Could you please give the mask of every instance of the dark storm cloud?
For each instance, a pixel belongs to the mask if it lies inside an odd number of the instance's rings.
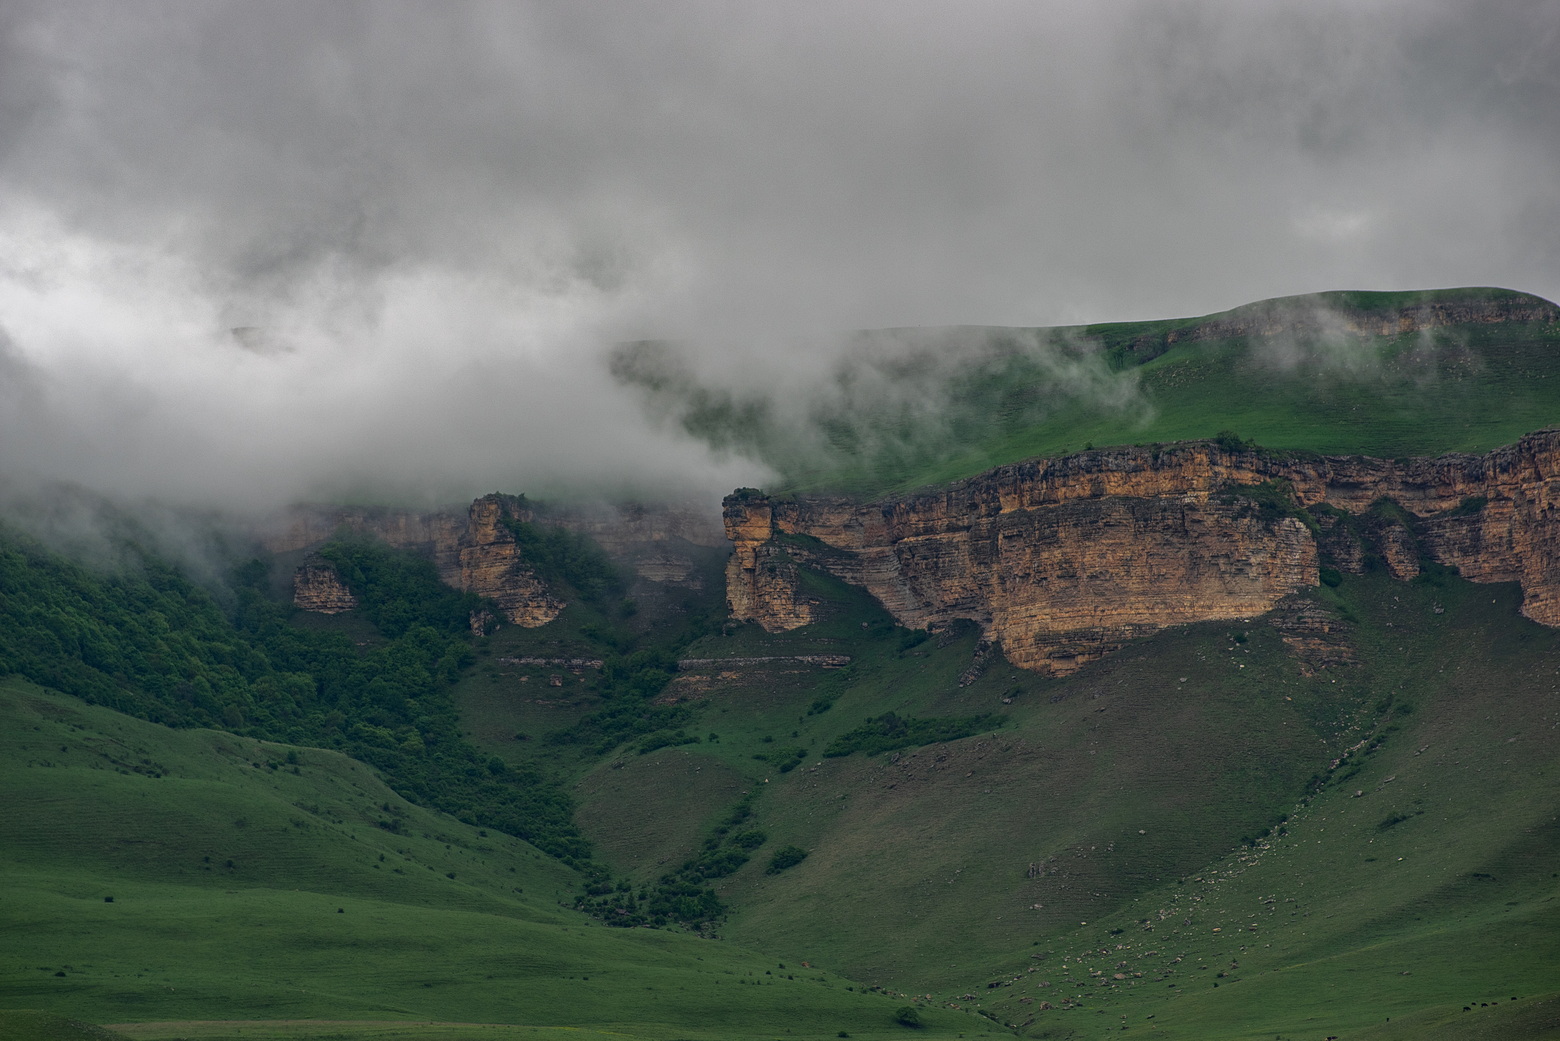
[[[454,498],[497,487],[535,491],[576,477],[595,487],[715,491],[764,477],[739,460],[720,461],[641,416],[602,364],[614,340],[673,335],[697,344],[708,379],[791,381],[828,364],[839,329],[957,323],[1045,324],[1205,313],[1266,296],[1330,289],[1494,284],[1559,296],[1560,5],[1549,3],[786,3],[48,3],[0,11],[0,322],[11,339],[3,374],[12,390],[0,466],[100,488],[198,501],[340,495]]]

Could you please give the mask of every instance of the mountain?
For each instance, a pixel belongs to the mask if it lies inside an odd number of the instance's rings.
[[[1199,318],[1041,329],[977,327],[877,331],[858,335],[833,366],[815,378],[789,374],[756,387],[709,383],[694,354],[664,343],[630,345],[619,352],[613,372],[653,410],[712,446],[763,460],[781,476],[769,491],[835,493],[870,499],[948,483],[1029,458],[1066,456],[1091,448],[1208,439],[1233,431],[1268,448],[1393,458],[1487,452],[1558,422],[1560,385],[1555,384],[1560,310],[1549,301],[1509,290],[1469,288],[1407,293],[1335,292],[1266,301]]]
[[[619,354],[617,374],[697,434],[769,460],[781,481],[727,497],[722,518],[675,505],[553,506],[499,493],[441,512],[308,506],[263,532],[228,590],[212,597],[159,562],[97,575],[8,534],[0,594],[5,762],[4,929],[18,953],[0,978],[2,1002],[105,1023],[136,1037],[196,1036],[199,1019],[394,1020],[393,1024],[244,1025],[261,1036],[546,1037],[566,1029],[642,1037],[1031,1036],[1458,1038],[1560,1036],[1560,655],[1554,498],[1560,483],[1560,313],[1547,301],[1495,289],[1421,294],[1330,294],[1258,304],[1209,318],[1066,330],[921,331],[868,336],[804,408],[699,383],[673,345],[638,345]],[[491,1032],[416,1020],[484,1020]]]

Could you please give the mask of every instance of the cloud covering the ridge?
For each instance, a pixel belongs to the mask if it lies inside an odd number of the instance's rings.
[[[183,502],[258,505],[331,495],[449,501],[492,489],[539,491],[578,479],[593,489],[714,493],[764,476],[647,420],[605,370],[612,343],[650,336],[688,339],[711,379],[730,383],[830,365],[847,329],[967,323],[1037,325],[1203,314],[1265,297],[1339,288],[1394,289],[1490,283],[1560,297],[1560,2],[1531,0],[1480,8],[1457,2],[1075,2],[651,3],[85,2],[20,0],[0,13],[0,471]]]

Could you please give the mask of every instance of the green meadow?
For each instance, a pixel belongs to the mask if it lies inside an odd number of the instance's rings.
[[[646,1038],[895,1036],[900,998],[872,993],[822,969],[784,971],[770,955],[669,930],[612,930],[567,908],[573,873],[519,840],[478,830],[404,802],[364,765],[334,753],[257,742],[214,731],[173,731],[11,680],[0,691],[0,761],[3,897],[0,901],[0,1005],[43,1010],[123,1027],[134,1037],[467,1037],[475,1028],[420,1023],[512,1024],[500,1037],[613,1035]],[[928,1009],[923,1030],[935,1036],[979,1035],[981,1020]],[[368,1025],[207,1027],[185,1024],[210,1021],[373,1021]],[[398,834],[378,825],[392,813],[402,822]]]
[[[1229,431],[1271,449],[1393,457],[1488,451],[1560,421],[1560,323],[1550,321],[1454,324],[1394,335],[1351,333],[1348,325],[1422,303],[1545,305],[1539,299],[1506,290],[1470,288],[1421,293],[1323,293],[1264,302],[1198,318],[1043,329],[971,327],[870,332],[799,403],[761,390],[708,386],[670,344],[642,345],[623,351],[615,374],[642,394],[647,407],[670,415],[717,450],[742,452],[764,461],[779,474],[774,491],[882,496],[962,479],[1006,463],[1106,447],[1204,439]],[[1309,321],[1308,331],[1235,336],[1222,331],[1231,321],[1281,325],[1292,320]]]

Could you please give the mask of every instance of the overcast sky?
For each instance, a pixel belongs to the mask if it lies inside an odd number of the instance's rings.
[[[490,490],[543,491],[574,475],[594,486],[719,492],[764,476],[650,425],[604,373],[603,350],[623,338],[677,337],[696,343],[713,379],[819,362],[834,330],[964,323],[1036,325],[1203,314],[1269,296],[1333,289],[1501,285],[1560,299],[1560,3],[1327,0],[1198,2],[681,2],[423,3],[0,0],[0,470],[185,502],[265,503],[351,494],[447,501]]]

